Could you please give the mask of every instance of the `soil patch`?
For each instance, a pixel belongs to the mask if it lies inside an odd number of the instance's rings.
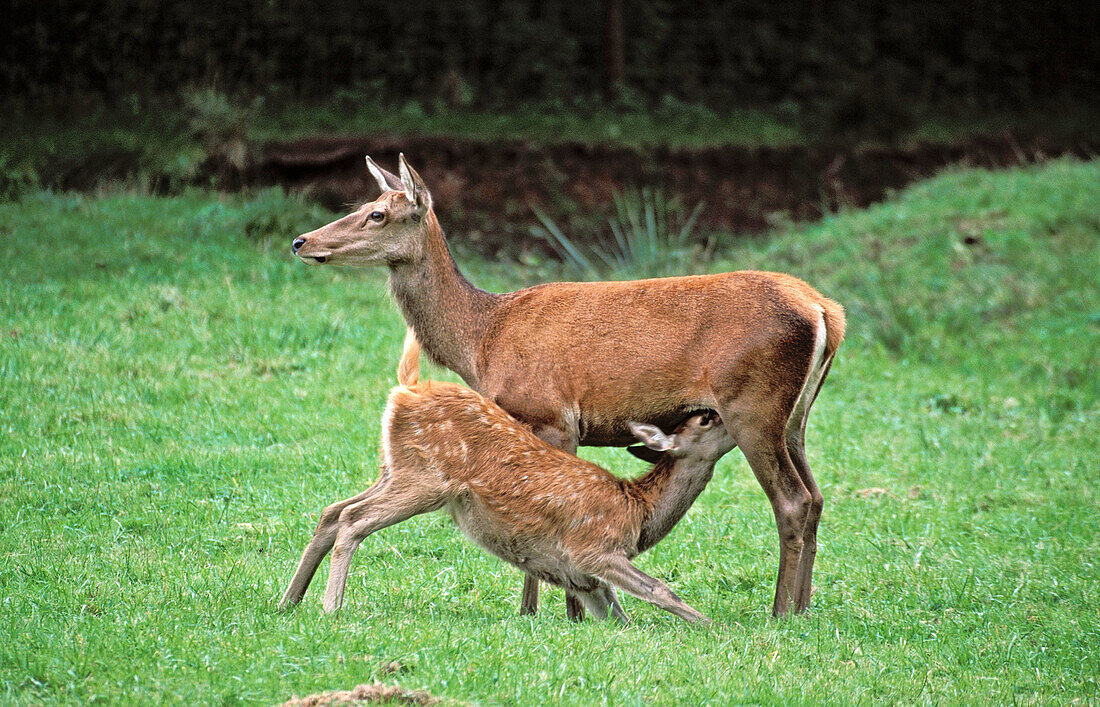
[[[426,692],[408,690],[395,686],[376,684],[361,684],[349,690],[334,691],[315,694],[300,698],[295,697],[283,703],[280,707],[327,707],[341,705],[385,704],[402,705],[427,705],[436,704],[438,700]]]
[[[1089,138],[1055,141],[1039,137],[1022,138],[1006,134],[951,144],[917,144],[905,147],[832,148],[817,146],[644,150],[576,143],[537,146],[521,141],[481,142],[439,137],[324,137],[263,145],[248,169],[216,168],[226,186],[281,184],[293,190],[305,190],[332,209],[341,210],[377,196],[377,187],[365,171],[364,154],[395,172],[398,152],[404,152],[429,184],[440,219],[452,238],[487,255],[510,254],[547,246],[531,234],[536,221],[532,205],[549,215],[569,236],[583,240],[605,230],[614,193],[627,188],[652,187],[677,200],[688,210],[703,201],[697,232],[755,233],[777,222],[812,220],[843,206],[862,207],[879,200],[891,192],[954,163],[995,169],[1069,155],[1086,158],[1100,153],[1100,139]]]

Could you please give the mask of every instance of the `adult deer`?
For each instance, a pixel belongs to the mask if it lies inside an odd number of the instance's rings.
[[[419,382],[418,344],[410,331],[398,372],[399,386],[391,391],[382,422],[382,468],[379,480],[369,490],[326,508],[279,606],[298,604],[325,554],[333,552],[324,608],[330,612],[341,607],[351,556],[369,534],[419,514],[447,508],[462,532],[488,551],[522,569],[526,574],[565,588],[598,618],[606,618],[609,612],[625,622],[626,617],[611,587],[616,587],[691,622],[707,621],[663,583],[639,570],[630,560],[662,539],[683,516],[710,480],[716,461],[735,446],[712,410],[688,418],[669,436],[655,426],[630,423],[631,432],[656,455],[652,471],[634,480],[622,480],[601,468],[547,444],[494,403],[465,387],[449,383]]]
[[[389,267],[389,289],[428,356],[524,423],[549,444],[572,453],[578,445],[621,446],[633,441],[627,423],[633,419],[670,430],[698,410],[715,409],[771,502],[780,538],[779,566],[773,613],[801,612],[809,605],[822,496],[808,465],[804,447],[805,421],[844,334],[844,309],[798,279],[784,274],[749,271],[624,282],[551,283],[499,295],[475,287],[459,272],[432,207],[432,196],[421,178],[400,155],[398,178],[367,158],[367,166],[384,193],[347,216],[294,239],[292,249],[305,262]],[[529,574],[525,579],[521,613],[537,611],[537,580]],[[584,609],[567,594],[569,616],[579,619]]]

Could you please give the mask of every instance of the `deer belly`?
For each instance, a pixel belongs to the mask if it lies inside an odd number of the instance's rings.
[[[684,401],[666,408],[644,403],[634,406],[604,410],[597,408],[582,408],[579,423],[579,444],[585,446],[626,446],[638,442],[630,432],[626,422],[635,421],[654,425],[669,433],[688,418],[702,411],[713,409],[714,402],[700,400],[691,402]]]
[[[511,564],[539,580],[579,592],[593,591],[599,582],[574,566],[552,533],[536,531],[543,523],[542,518],[529,518],[488,511],[480,501],[475,499],[465,499],[452,503],[449,508],[456,525],[465,536],[491,554]]]

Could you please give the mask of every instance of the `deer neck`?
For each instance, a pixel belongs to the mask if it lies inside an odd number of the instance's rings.
[[[666,455],[656,463],[651,471],[634,482],[635,488],[645,507],[638,543],[638,553],[644,552],[662,539],[682,518],[709,482],[713,472],[713,463],[688,457],[676,459]]]
[[[424,224],[428,232],[423,256],[419,259],[391,264],[389,282],[391,293],[401,309],[406,321],[415,333],[423,349],[433,361],[457,373],[469,385],[476,388],[478,383],[476,360],[481,340],[500,296],[477,289],[461,274],[449,250],[443,233],[433,213],[429,212]]]

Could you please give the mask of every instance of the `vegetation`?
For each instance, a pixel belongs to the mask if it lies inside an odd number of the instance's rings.
[[[519,573],[465,542],[442,514],[418,517],[367,539],[353,564],[344,612],[323,616],[317,587],[289,614],[274,607],[323,506],[364,488],[376,475],[380,413],[400,348],[404,327],[385,293],[383,272],[305,267],[286,252],[290,236],[328,216],[276,191],[234,197],[190,190],[171,198],[126,194],[86,196],[24,188],[21,201],[0,203],[0,225],[7,247],[0,302],[0,702],[93,702],[263,703],[378,680],[460,701],[521,704],[801,702],[1086,702],[1100,699],[1100,552],[1097,477],[1100,400],[1100,298],[1095,263],[1100,261],[1100,163],[1059,162],[1000,173],[954,170],[912,188],[886,203],[747,242],[715,235],[718,254],[709,269],[757,267],[794,272],[848,306],[851,330],[809,423],[810,460],[826,496],[813,609],[805,616],[777,622],[768,616],[777,544],[770,509],[738,452],[722,460],[711,485],[677,530],[639,562],[720,624],[710,631],[691,627],[642,602],[624,599],[633,624],[566,622],[561,591],[548,591],[539,617],[518,617]],[[464,262],[477,284],[501,290],[532,281],[511,264]],[[620,450],[582,450],[586,456],[627,475],[644,468]]]
[[[32,96],[89,91],[112,97],[173,91],[182,86],[216,85],[232,93],[267,93],[297,98],[330,99],[347,90],[367,92],[376,101],[418,100],[454,107],[498,108],[533,99],[572,108],[599,101],[610,78],[618,85],[609,101],[627,107],[672,100],[724,109],[747,105],[768,105],[871,121],[884,110],[903,123],[910,111],[923,106],[1016,107],[1066,96],[1092,102],[1097,92],[1098,48],[1089,33],[1071,30],[1095,25],[1096,11],[1085,3],[1050,3],[1028,0],[1011,3],[959,3],[948,0],[901,0],[883,6],[848,1],[760,3],[740,0],[705,5],[667,0],[632,0],[609,21],[611,2],[587,3],[547,0],[537,4],[480,0],[453,4],[413,0],[400,4],[289,0],[274,4],[235,1],[215,5],[184,0],[167,5],[105,0],[68,12],[34,0],[14,0],[8,11],[10,33],[0,52],[0,93]],[[625,41],[621,60],[606,48],[613,23]]]
[[[533,212],[542,225],[533,229],[535,235],[547,241],[561,260],[570,279],[594,280],[609,277],[628,279],[692,274],[708,253],[696,243],[693,233],[696,220],[704,204],[697,204],[690,214],[684,216],[681,205],[671,197],[653,189],[637,189],[615,194],[612,214],[608,224],[611,235],[591,244],[578,243],[568,237],[552,219],[537,209]]]
[[[719,113],[696,107],[669,107],[663,110],[622,112],[600,109],[578,113],[538,105],[522,111],[434,110],[414,101],[394,105],[379,103],[364,93],[350,93],[327,103],[238,100],[215,90],[199,90],[168,98],[131,96],[121,107],[87,95],[75,113],[71,101],[10,101],[3,107],[8,118],[0,126],[0,193],[24,190],[35,185],[92,187],[121,182],[171,194],[212,177],[204,165],[211,158],[241,167],[257,157],[265,142],[338,134],[428,135],[479,141],[523,140],[539,146],[569,141],[644,149],[660,147],[771,146],[798,144],[805,140],[798,125],[763,111],[739,110]]]
[[[572,143],[628,148],[650,154],[666,149],[821,147],[822,125],[775,110],[741,109],[717,110],[670,101],[649,108],[615,109],[597,104],[573,111],[548,103],[529,104],[515,110],[449,109],[414,100],[395,103],[381,102],[368,91],[344,91],[332,100],[310,101],[242,98],[207,87],[167,96],[131,94],[118,102],[87,94],[0,101],[6,120],[0,122],[0,197],[12,198],[36,188],[114,189],[121,185],[162,194],[175,194],[190,186],[236,186],[218,183],[220,164],[245,173],[261,159],[265,143],[331,135],[431,136],[485,142],[520,140],[535,146]],[[1057,145],[1091,145],[1097,140],[1096,110],[1071,103],[1012,112],[930,113],[904,131],[888,136],[867,134],[855,142],[865,145],[910,146],[920,142],[950,145],[985,136],[1039,136]]]

